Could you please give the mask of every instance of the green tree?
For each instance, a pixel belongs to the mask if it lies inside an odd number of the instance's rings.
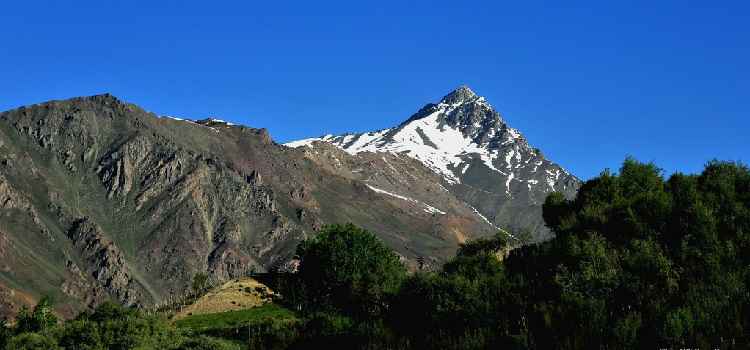
[[[35,332],[43,332],[55,326],[58,320],[53,312],[51,299],[47,297],[43,297],[31,311],[24,306],[19,312],[16,318],[16,333]]]
[[[491,237],[479,238],[465,242],[466,243],[461,244],[457,252],[457,256],[471,256],[485,253],[496,254],[508,247],[508,234],[501,231]]]
[[[406,274],[405,268],[394,253],[372,234],[351,224],[326,226],[314,237],[304,241],[298,246],[297,253],[300,259],[298,275],[303,285],[306,296],[305,307],[309,310],[338,310],[351,316],[364,318],[379,315],[387,308],[389,298],[396,293]]]
[[[74,320],[66,323],[61,333],[60,343],[68,348],[87,348],[96,349],[96,344],[100,344],[102,349],[108,349],[161,348],[169,348],[180,342],[182,338],[179,332],[162,318],[155,316],[145,316],[137,310],[132,308],[127,308],[111,302],[105,302],[96,308],[93,312],[83,313]]]
[[[511,303],[510,285],[505,279],[505,272],[499,253],[508,247],[507,236],[503,233],[499,233],[493,237],[477,239],[467,242],[460,247],[456,257],[447,262],[440,273],[419,273],[410,277],[403,285],[391,311],[390,321],[398,332],[417,348],[472,349],[481,349],[495,347],[513,347],[513,335],[509,333],[511,320],[518,311],[504,307]]]
[[[532,346],[545,348],[720,347],[744,346],[748,345],[748,285],[750,273],[748,257],[750,224],[750,172],[743,164],[711,161],[700,175],[675,174],[666,182],[659,167],[627,158],[617,175],[608,171],[582,184],[575,199],[569,201],[561,194],[552,193],[542,206],[545,223],[557,234],[552,241],[515,249],[504,263],[509,280],[520,282],[512,287],[525,296],[524,307],[528,324],[528,341]]]
[[[60,332],[58,341],[59,345],[66,349],[95,350],[104,349],[102,342],[98,323],[85,318],[80,318],[66,322]]]
[[[11,327],[7,324],[7,319],[2,319],[4,320],[0,320],[0,349],[4,349],[7,342],[12,336],[12,331]]]
[[[8,350],[52,350],[61,349],[53,338],[47,335],[38,333],[22,333],[10,339],[5,348]]]

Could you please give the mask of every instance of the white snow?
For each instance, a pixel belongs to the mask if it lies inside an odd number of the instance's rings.
[[[516,129],[512,128],[508,128],[509,135],[514,139],[517,139],[521,137],[521,136],[520,132]]]
[[[374,144],[378,141],[381,141],[383,136],[391,130],[389,129],[379,130],[379,131],[361,134],[359,138],[351,145],[346,148],[345,150],[350,153],[354,154],[359,152],[352,152],[348,150],[352,150],[361,149],[367,147],[378,147]],[[337,143],[338,146],[343,147],[349,142],[347,141]]]
[[[337,138],[330,135],[290,142],[284,145],[291,147],[311,146],[312,142],[319,140],[330,142],[340,147],[350,154],[355,154],[363,152],[378,152],[405,153],[409,156],[418,160],[437,173],[443,176],[447,182],[454,184],[459,183],[458,172],[465,173],[469,165],[464,165],[459,169],[463,162],[473,154],[478,156],[487,167],[504,175],[493,163],[500,155],[498,150],[490,150],[484,145],[477,144],[472,138],[462,133],[459,129],[446,125],[441,125],[438,119],[442,114],[447,114],[466,103],[479,103],[487,108],[491,108],[481,96],[473,101],[450,104],[440,102],[436,111],[426,117],[415,120],[405,125],[395,134],[386,136],[393,129],[387,129],[361,134],[353,143],[349,144],[354,136],[349,135]]]
[[[488,168],[506,177],[505,181],[506,193],[510,197],[512,181],[526,181],[516,175],[520,173],[515,169],[528,169],[535,174],[543,164],[534,151],[526,147],[520,132],[515,128],[491,129],[483,138],[485,142],[474,142],[476,135],[467,135],[458,128],[441,123],[441,117],[468,103],[475,103],[488,108],[492,108],[481,96],[473,100],[450,104],[442,102],[437,105],[433,113],[421,118],[413,120],[397,129],[385,129],[373,132],[335,137],[331,135],[290,142],[284,145],[291,147],[311,146],[314,141],[324,141],[332,143],[350,154],[357,154],[363,152],[387,152],[397,154],[404,154],[421,162],[426,166],[440,175],[450,184],[457,184],[461,182],[459,176],[465,174],[472,165],[471,161],[478,158]],[[548,189],[552,191],[563,173],[569,175],[563,170],[548,170],[545,177]],[[499,141],[496,137],[502,137],[501,148],[489,148],[489,141]],[[528,182],[529,189],[537,183]]]
[[[443,184],[438,183],[438,185],[442,190],[446,192],[451,192],[446,188],[442,185]]]
[[[424,211],[431,214],[440,214],[444,215],[446,213],[436,208],[423,203],[422,204],[426,207],[422,210]]]
[[[341,142],[342,144],[346,144],[350,142],[355,136],[356,135],[346,135]]]
[[[307,138],[309,139],[304,139],[286,143],[284,145],[292,148],[296,148],[304,146],[312,147],[312,143],[316,141],[320,141],[323,139],[319,138]]]
[[[547,169],[546,172],[547,176],[546,177],[546,181],[550,191],[554,191],[554,186],[555,184],[558,180],[561,174],[560,170],[558,169],[553,170]]]
[[[515,150],[511,149],[510,149],[508,153],[505,156],[505,163],[507,164],[507,168],[510,169],[512,168],[512,164],[511,163],[512,159],[514,156]]]
[[[506,194],[510,197],[512,197],[510,190],[510,184],[513,179],[514,179],[515,175],[513,172],[509,172],[508,175],[508,177],[506,181]]]
[[[198,125],[202,124],[199,124],[194,121],[190,119],[186,119],[174,116],[166,115],[162,115],[161,118],[167,118],[172,119],[178,121],[182,121]],[[214,118],[212,117],[208,117],[207,119],[214,122],[221,123],[225,124],[229,126],[234,126],[238,124],[236,124],[219,119]],[[202,125],[213,130],[216,132],[219,132],[215,128],[204,125]]]
[[[221,123],[225,124],[229,126],[233,126],[237,124],[235,124],[230,122],[228,122],[224,120],[209,116],[207,119],[212,122]]]
[[[348,153],[355,154],[363,152],[386,152],[399,153],[403,152],[423,163],[434,171],[442,175],[450,183],[460,183],[459,179],[451,168],[457,169],[468,155],[476,153],[489,168],[499,172],[492,163],[499,155],[497,150],[489,150],[465,135],[457,128],[446,125],[439,125],[438,117],[461,104],[440,104],[435,112],[426,117],[415,120],[405,125],[388,139],[383,137],[390,129],[383,130],[368,134],[362,134],[356,142],[348,146],[342,142],[335,142],[338,146],[343,147]],[[287,144],[293,147],[309,144],[309,139]],[[466,171],[466,166],[464,166],[462,172]],[[432,144],[439,145],[436,149]]]
[[[366,186],[375,192],[383,194],[396,198],[424,206],[423,211],[433,214],[435,213],[442,214],[446,214],[445,212],[438,209],[429,205],[414,199],[403,196],[383,190],[367,184]]]
[[[480,97],[476,99],[475,102],[476,103],[486,106],[488,108],[492,108],[492,105],[486,101],[485,97]]]
[[[467,204],[468,207],[478,216],[494,228],[498,230],[500,230],[500,228],[491,222],[475,208],[472,206]]]
[[[530,180],[526,180],[527,184],[528,191],[531,193],[532,191],[532,185],[537,185],[539,181],[534,179],[528,179]]]

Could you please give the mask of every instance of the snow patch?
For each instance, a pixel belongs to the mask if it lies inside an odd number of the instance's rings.
[[[434,207],[414,199],[386,191],[367,184],[366,186],[375,192],[387,195],[396,198],[406,201],[424,206],[423,211],[433,214],[435,213],[440,214],[446,214],[445,212],[438,209]]]
[[[515,175],[513,172],[509,172],[508,175],[508,177],[506,181],[506,194],[510,197],[512,197],[510,190],[510,184],[513,179],[514,179]]]
[[[228,122],[224,120],[211,117],[208,118],[208,120],[213,122],[226,124],[227,125],[232,126],[236,125],[236,124],[229,122]]]
[[[472,206],[467,204],[468,207],[478,216],[482,219],[488,224],[494,228],[498,230],[502,230],[500,228],[493,223],[491,222],[475,208]]]
[[[554,187],[555,183],[559,180],[561,173],[562,172],[558,169],[549,169],[545,170],[546,174],[547,174],[546,179],[546,181],[550,191],[554,191]]]
[[[296,148],[304,146],[312,147],[312,143],[316,141],[322,141],[322,139],[320,138],[307,138],[309,139],[305,139],[286,143],[283,145],[288,147],[295,148]]]

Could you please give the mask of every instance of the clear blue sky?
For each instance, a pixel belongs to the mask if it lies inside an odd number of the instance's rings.
[[[711,158],[748,161],[750,148],[750,4],[746,1],[594,1],[588,2],[486,1],[224,1],[41,1],[25,0],[0,3],[0,111],[46,100],[108,92],[156,113],[198,118],[210,115],[255,127],[266,127],[279,142],[322,134],[377,129],[398,124],[427,102],[434,101],[460,84],[467,84],[490,101],[513,127],[520,129],[545,154],[582,178],[589,178],[607,167],[616,169],[627,154],[656,163],[669,172],[696,172]]]

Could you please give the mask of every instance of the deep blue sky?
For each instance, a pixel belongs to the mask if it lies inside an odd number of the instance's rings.
[[[661,165],[666,171],[697,172],[711,158],[748,161],[750,148],[750,5],[745,1],[624,1],[617,4],[607,1],[569,2],[502,1],[369,1],[103,1],[23,1],[5,1],[0,4],[0,111],[46,100],[109,92],[156,113],[198,118],[212,115],[251,126],[268,128],[277,142],[324,134],[385,128],[401,122],[427,102],[435,101],[459,84],[467,84],[490,101],[513,127],[520,129],[545,154],[584,179],[596,175],[605,167],[616,169],[627,154]]]

